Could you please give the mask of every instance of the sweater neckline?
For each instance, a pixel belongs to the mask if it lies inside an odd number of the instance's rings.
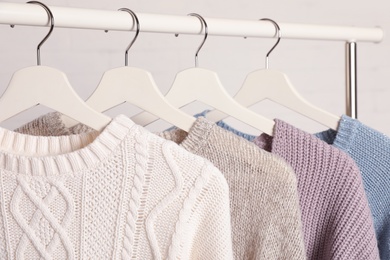
[[[206,147],[209,141],[212,128],[214,127],[221,128],[225,130],[230,132],[234,128],[226,129],[227,123],[222,125],[208,120],[202,116],[198,117],[188,133],[182,130],[178,129],[171,131],[167,131],[160,133],[166,138],[164,139],[173,140],[181,146],[187,150],[193,153],[197,154],[198,152]],[[263,133],[259,136],[255,136],[247,135],[252,138],[254,143],[267,152],[271,152],[273,141],[273,137]],[[275,125],[274,130],[276,134],[277,125],[281,122],[277,122],[280,120],[275,120]],[[242,136],[244,139],[248,139]]]
[[[306,132],[282,120],[278,119],[274,119],[275,123],[274,130],[274,137],[264,133],[255,138],[254,143],[262,149],[280,155],[284,158],[290,160],[289,156],[286,152],[296,153],[298,150],[300,154],[301,152],[300,156],[311,153],[307,149],[308,146],[313,148],[318,147],[315,149],[323,149],[323,147],[331,146],[325,142],[321,140],[314,135]]]
[[[196,153],[200,150],[207,145],[211,131],[212,127],[217,125],[212,122],[208,120],[203,117],[199,117],[195,122],[188,133],[188,134],[183,140],[180,144],[185,149],[194,153]]]
[[[359,131],[359,128],[362,124],[357,120],[350,117],[346,115],[342,115],[339,124],[337,131],[331,129],[315,134],[318,136],[326,136],[326,141],[327,143],[345,151],[349,151],[350,145],[352,144],[357,132]]]
[[[298,138],[299,134],[306,134],[306,132],[298,129],[284,121],[279,119],[274,119],[275,124],[274,129],[274,134],[273,136],[263,133],[256,137],[253,141],[257,146],[264,150],[272,153],[276,153],[279,149],[280,144],[283,143],[285,138],[291,139],[292,138]]]
[[[81,134],[58,136],[35,136],[23,134],[8,130],[4,128],[0,128],[0,169],[14,173],[43,176],[57,175],[76,172],[84,169],[91,168],[103,160],[114,151],[135,124],[131,119],[123,115],[118,115],[101,131],[95,131]]]

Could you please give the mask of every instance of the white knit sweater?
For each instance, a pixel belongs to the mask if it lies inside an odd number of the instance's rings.
[[[175,144],[153,135],[124,116],[117,116],[102,132],[56,137],[39,137],[20,134],[0,128],[0,259],[219,259],[232,259],[232,251],[228,188],[226,181],[219,171],[205,159],[191,154]]]
[[[279,157],[260,149],[255,145],[201,117],[196,120],[188,133],[178,129],[156,134],[177,143],[188,151],[208,159],[224,174],[229,186],[233,248],[234,255],[236,260],[251,259],[263,260],[276,259],[301,260],[306,259],[304,244],[296,176],[291,167]],[[21,133],[50,136],[71,135],[95,130],[81,124],[67,128],[61,118],[61,113],[53,112],[38,118],[31,122],[15,130]]]

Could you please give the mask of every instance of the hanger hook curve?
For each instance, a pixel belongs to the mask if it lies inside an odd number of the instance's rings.
[[[128,12],[132,17],[134,23],[135,21],[136,25],[136,33],[133,39],[128,46],[125,52],[125,66],[128,66],[128,53],[130,49],[138,37],[140,30],[140,25],[139,20],[136,14],[131,10],[127,8],[120,8],[119,11],[123,11]]]
[[[274,20],[267,18],[263,18],[259,20],[267,21],[271,22],[275,27],[276,31],[275,36],[276,34],[278,38],[276,43],[274,45],[268,52],[266,55],[266,62],[265,65],[267,70],[269,67],[269,56],[270,54],[275,48],[279,43],[281,38],[281,31],[279,26]]]
[[[200,15],[196,13],[190,13],[189,16],[194,16],[198,18],[201,21],[203,28],[204,26],[205,32],[204,38],[202,42],[198,48],[195,55],[195,67],[198,67],[198,56],[199,52],[203,46],[208,36],[208,26],[206,20]]]
[[[44,8],[48,15],[50,19],[50,29],[46,36],[43,39],[38,45],[37,48],[37,64],[38,66],[41,65],[40,53],[40,49],[41,47],[49,37],[51,34],[54,28],[54,18],[53,14],[48,6],[38,1],[29,1],[26,3],[33,4],[37,4]]]

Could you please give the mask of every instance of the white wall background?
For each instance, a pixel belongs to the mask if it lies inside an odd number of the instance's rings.
[[[196,12],[206,17],[245,19],[271,18],[279,22],[304,23],[373,27],[378,26],[382,27],[386,34],[390,29],[389,2],[385,0],[363,1],[339,0],[319,1],[299,0],[293,1],[281,0],[265,1],[245,0],[237,1],[229,0],[199,1],[179,0],[153,1],[50,0],[45,0],[47,5],[115,10],[125,6],[136,12],[184,15],[191,12]],[[345,113],[345,63],[344,42],[307,41],[282,39],[270,58],[270,66],[287,74],[296,88],[308,101],[336,115]],[[97,85],[102,74],[108,69],[124,65],[124,50],[134,33],[124,32],[108,32],[55,28],[52,35],[42,48],[42,64],[55,67],[65,72],[74,88],[82,98],[87,98]],[[358,44],[358,107],[359,118],[362,122],[390,136],[390,38],[385,38],[381,44],[365,43]],[[248,73],[264,67],[264,55],[273,44],[274,39],[224,37],[210,36],[199,55],[200,66],[216,71],[229,93],[233,95],[239,88]],[[163,34],[141,33],[130,53],[130,65],[151,71],[162,92],[167,92],[177,72],[193,66],[195,51],[203,37],[182,35],[177,38],[173,35]],[[13,72],[24,67],[36,65],[36,45],[47,31],[47,28],[24,27],[18,26],[13,29],[6,25],[0,25],[0,94],[4,91]],[[326,128],[285,109],[266,101],[251,108],[255,111],[271,118],[277,117],[311,133]],[[0,125],[12,129],[50,110],[39,106],[8,120]],[[138,108],[126,104],[107,112],[108,115],[123,113],[130,116],[139,112]],[[208,107],[196,102],[183,110],[194,114]],[[253,133],[257,131],[229,118],[229,122],[241,130]],[[159,123],[148,126],[151,131],[163,130],[168,124]]]

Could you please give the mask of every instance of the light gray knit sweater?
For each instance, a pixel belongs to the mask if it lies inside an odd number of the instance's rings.
[[[255,145],[219,127],[203,118],[198,118],[188,134],[180,129],[158,134],[163,137],[178,143],[187,150],[210,160],[224,175],[229,185],[232,228],[233,247],[235,259],[305,259],[306,255],[304,247],[302,228],[297,189],[297,182],[294,171],[279,157],[260,149]],[[79,125],[74,128],[65,128],[58,113],[51,113],[32,122],[16,130],[20,132],[39,135],[45,134],[54,135],[63,135],[72,134],[82,131],[91,131],[87,127]]]

